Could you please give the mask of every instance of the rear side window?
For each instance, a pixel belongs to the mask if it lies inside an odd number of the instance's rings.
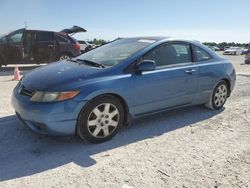
[[[187,63],[192,62],[192,58],[191,54],[190,45],[188,44],[181,44],[183,43],[178,44],[174,43],[175,44],[164,44],[157,47],[149,52],[145,55],[143,56],[143,60],[152,60],[156,62],[156,65],[160,67],[161,66],[172,65],[176,64]]]
[[[69,43],[70,41],[64,37],[59,35],[55,35],[56,40],[60,43]]]
[[[210,55],[204,50],[196,46],[194,46],[193,50],[194,48],[195,60],[197,62],[201,62],[206,61],[212,59],[212,56]]]
[[[38,42],[42,42],[53,41],[54,39],[54,37],[53,32],[37,32],[36,35],[36,41]]]

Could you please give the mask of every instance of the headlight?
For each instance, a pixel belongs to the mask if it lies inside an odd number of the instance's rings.
[[[32,96],[31,101],[36,102],[51,102],[62,101],[70,99],[76,96],[79,92],[80,91],[76,91],[60,92],[45,92],[37,91],[39,92],[34,92],[36,93]]]

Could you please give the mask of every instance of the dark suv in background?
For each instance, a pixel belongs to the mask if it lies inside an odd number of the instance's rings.
[[[0,68],[2,65],[15,64],[34,63],[36,64],[53,62],[53,61],[66,59],[77,56],[81,54],[80,49],[80,45],[75,39],[71,37],[73,33],[86,32],[86,30],[78,26],[74,26],[69,29],[65,29],[60,32],[34,30],[20,29],[0,37]]]

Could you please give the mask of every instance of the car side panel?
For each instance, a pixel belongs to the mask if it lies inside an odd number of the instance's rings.
[[[208,102],[215,86],[217,85],[217,83],[223,79],[228,79],[232,86],[234,86],[235,78],[235,72],[233,66],[227,61],[222,60],[218,60],[216,61],[212,61],[199,63],[197,64],[198,68],[199,79],[198,83],[198,87],[193,104],[200,104]]]
[[[190,63],[190,65],[161,69],[153,71],[146,72],[139,75],[135,75],[134,96],[134,105],[132,110],[135,115],[139,115],[177,106],[187,105],[192,103],[194,95],[196,91],[197,85],[197,76],[196,65]],[[196,71],[191,74],[184,72],[192,69]]]

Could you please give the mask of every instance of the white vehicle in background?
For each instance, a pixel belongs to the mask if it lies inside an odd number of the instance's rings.
[[[226,55],[241,55],[243,51],[243,49],[239,47],[231,47],[227,49],[226,49],[223,54]]]
[[[92,50],[92,45],[87,42],[88,41],[78,40],[78,42],[80,45],[80,49],[81,53],[83,53],[89,51],[91,48]]]

